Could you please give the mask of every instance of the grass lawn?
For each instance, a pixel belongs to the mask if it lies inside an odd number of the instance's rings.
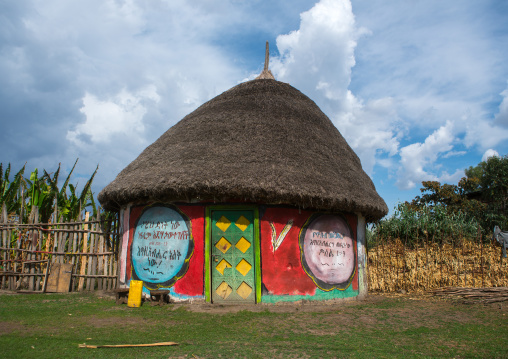
[[[328,304],[309,302],[280,305],[260,305],[248,307],[200,305],[171,305],[152,307],[146,302],[141,308],[129,308],[125,305],[116,305],[113,297],[94,294],[48,294],[18,295],[2,293],[0,297],[0,358],[276,358],[408,358],[412,357],[475,358],[508,358],[508,303],[484,305],[480,304],[464,304],[457,300],[410,296],[392,297],[371,295],[366,301]],[[166,341],[178,342],[178,346],[139,348],[110,348],[88,349],[77,347],[83,343],[95,345],[153,343]]]

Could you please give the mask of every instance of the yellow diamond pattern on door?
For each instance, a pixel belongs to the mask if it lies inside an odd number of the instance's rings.
[[[242,236],[235,246],[237,248],[243,253],[244,253],[250,248],[251,244],[249,241],[248,241]]]
[[[231,225],[231,221],[227,218],[224,216],[223,216],[217,221],[216,226],[224,232],[226,232],[230,225]]]
[[[241,284],[236,291],[238,295],[242,297],[243,299],[247,299],[252,292],[252,287],[247,284],[246,282],[242,282]]]
[[[231,264],[224,259],[222,259],[218,265],[217,264],[216,269],[222,274],[220,275],[224,275],[224,271],[226,268],[230,268],[232,267]]]
[[[221,238],[216,244],[216,248],[220,250],[221,252],[225,254],[229,249],[231,246],[231,244],[226,238],[222,237]]]
[[[235,224],[241,231],[245,231],[249,225],[250,223],[250,222],[247,218],[242,215],[241,215],[235,223]]]
[[[237,265],[235,268],[244,276],[251,270],[252,266],[252,265],[248,263],[245,259],[242,259]]]
[[[256,303],[256,289],[255,242],[255,211],[248,209],[213,209],[210,213],[210,250],[209,257],[210,282],[209,293],[212,303]]]
[[[232,293],[232,289],[224,280],[218,287],[216,290],[216,292],[221,298],[225,299]]]

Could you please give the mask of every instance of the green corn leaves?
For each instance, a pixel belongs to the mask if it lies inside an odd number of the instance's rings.
[[[77,189],[77,185],[70,184],[71,177],[77,164],[77,159],[61,187],[59,187],[58,182],[61,167],[60,163],[55,173],[51,174],[44,170],[41,177],[38,169],[35,169],[28,178],[24,177],[24,173],[26,165],[10,180],[11,168],[9,163],[4,172],[4,166],[0,163],[0,206],[6,205],[8,213],[23,216],[22,220],[26,220],[29,214],[35,206],[39,208],[39,222],[44,223],[48,223],[53,213],[58,209],[59,219],[66,221],[70,221],[78,219],[82,210],[90,207],[95,217],[98,211],[91,188],[95,176],[98,170],[98,165],[90,178],[85,184],[80,193]]]

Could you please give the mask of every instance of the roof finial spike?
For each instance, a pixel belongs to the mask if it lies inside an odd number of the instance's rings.
[[[266,41],[266,45],[265,58],[264,71],[268,71],[269,61],[269,43],[270,42]]]
[[[269,69],[269,42],[267,41],[266,43],[265,60],[264,68],[260,75],[255,79],[271,79],[275,80],[274,76],[273,75]]]

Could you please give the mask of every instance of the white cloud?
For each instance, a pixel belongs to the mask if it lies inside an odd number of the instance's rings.
[[[300,28],[288,34],[277,36],[277,47],[281,57],[273,58],[270,65],[278,80],[287,82],[307,93],[314,93],[325,99],[334,101],[335,107],[346,99],[347,89],[351,79],[351,69],[355,63],[354,54],[357,38],[362,34],[355,26],[350,0],[322,0],[309,10],[300,15],[301,19]]]
[[[388,97],[371,100],[365,104],[348,89],[351,81],[352,68],[355,64],[354,52],[357,45],[357,39],[369,31],[356,26],[350,0],[322,0],[309,10],[301,14],[301,21],[299,29],[277,37],[277,46],[281,57],[273,58],[270,65],[277,79],[291,84],[312,98],[329,117],[359,156],[367,173],[372,174],[377,160],[382,165],[387,165],[386,155],[392,156],[397,153],[400,133],[399,120],[393,99]]]
[[[469,117],[466,122],[467,129],[464,139],[465,145],[469,147],[477,146],[482,151],[495,147],[508,141],[508,128],[498,127],[494,125],[494,124],[483,119],[476,119]]]
[[[453,123],[449,121],[444,125],[428,136],[423,143],[417,142],[401,148],[400,153],[400,167],[398,171],[398,176],[397,185],[403,189],[410,189],[414,187],[424,180],[439,180],[438,176],[431,172],[434,164],[438,158],[439,154],[449,152],[453,147],[453,143],[455,139],[453,133]],[[444,177],[450,176],[445,172]]]
[[[119,134],[125,135],[128,139],[138,141],[143,138],[145,127],[143,123],[143,118],[147,111],[146,107],[144,104],[147,100],[155,102],[159,102],[160,98],[154,86],[148,86],[133,94],[123,90],[111,99],[104,100],[100,100],[94,95],[87,93],[83,98],[83,106],[80,110],[85,116],[85,122],[76,126],[74,130],[67,131],[67,139],[76,145],[81,146],[89,142],[93,144],[107,142],[111,139],[112,135]],[[89,141],[83,139],[89,136]]]
[[[384,98],[370,101],[364,104],[357,99],[348,91],[348,102],[351,106],[347,111],[343,111],[332,115],[332,120],[347,140],[350,145],[361,159],[364,170],[370,175],[372,175],[376,164],[385,167],[388,163],[392,163],[389,157],[397,155],[399,147],[399,140],[404,131],[400,125],[393,98]]]
[[[493,157],[499,157],[499,153],[496,151],[492,149],[488,149],[483,155],[482,157],[482,161],[487,161],[488,158]]]
[[[459,156],[463,156],[463,155],[467,154],[467,151],[449,151],[441,156],[441,158],[445,159],[447,158]]]
[[[499,107],[499,112],[496,114],[495,119],[495,123],[501,126],[508,127],[508,89],[506,89],[499,95],[503,96],[502,102],[501,103]]]

